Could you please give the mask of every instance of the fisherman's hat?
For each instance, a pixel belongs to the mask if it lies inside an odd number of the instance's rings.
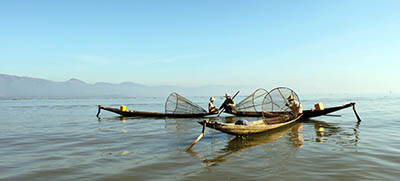
[[[210,101],[215,101],[215,98],[214,97],[210,97]]]
[[[226,92],[225,97],[230,97],[230,95],[231,94],[227,93]]]

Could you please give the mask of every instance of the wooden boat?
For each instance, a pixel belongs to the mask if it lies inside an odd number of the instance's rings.
[[[292,119],[291,119],[287,116],[281,116],[255,121],[249,121],[250,125],[235,125],[235,123],[224,123],[216,121],[211,121],[207,120],[199,121],[199,123],[206,126],[220,131],[226,133],[234,135],[245,135],[261,133],[265,132],[288,125],[295,122],[300,119],[303,115],[301,115],[296,118]]]
[[[264,119],[256,121],[249,121],[250,125],[235,125],[235,123],[221,123],[223,122],[205,120],[198,122],[201,124],[214,129],[230,134],[235,135],[244,135],[255,134],[265,132],[281,127],[288,125],[298,120],[303,119],[320,116],[346,108],[353,106],[353,109],[357,117],[358,121],[361,121],[354,108],[355,103],[351,103],[335,107],[327,108],[323,110],[307,110],[302,112],[304,113],[294,119],[290,119],[288,115],[283,112],[276,112],[270,113],[264,114]]]
[[[174,118],[194,118],[203,117],[209,115],[213,115],[209,113],[193,114],[175,114],[169,113],[149,112],[142,111],[126,110],[123,111],[123,110],[115,108],[107,107],[99,105],[98,108],[97,118],[98,116],[99,118],[100,111],[101,109],[119,114],[119,115],[127,117],[146,117],[165,118],[169,118],[167,117]]]
[[[308,110],[303,110],[303,114],[302,119],[303,119],[320,116],[322,115],[326,115],[333,112],[353,106],[354,108],[355,103],[353,102],[339,106],[326,108],[322,110],[316,110],[312,109]],[[261,112],[238,112],[234,113],[230,113],[237,116],[248,117],[262,117],[263,115],[263,113]],[[282,114],[282,112],[274,112],[272,113],[264,113],[264,118],[265,117],[274,117],[280,115],[278,114]]]
[[[140,117],[148,117],[169,118],[167,117],[174,118],[190,118],[203,117],[208,115],[212,115],[214,113],[209,113],[200,106],[192,102],[184,97],[180,95],[173,91],[167,98],[165,105],[165,113],[157,112],[148,112],[142,111],[126,110],[126,106],[121,106],[121,109],[107,107],[99,105],[98,108],[98,112],[96,116],[99,118],[99,116],[101,109],[116,113],[126,117],[131,117],[135,116]]]
[[[195,118],[207,116],[212,115],[216,115],[211,113],[191,114],[188,113],[184,114],[163,113],[155,112],[150,112],[130,110],[126,110],[124,111],[120,109],[103,106],[99,105],[98,110],[97,117],[99,116],[101,108],[102,109],[108,111],[113,112],[122,116],[129,117],[149,117],[164,118],[168,117],[173,118]],[[324,115],[350,107],[355,105],[356,104],[352,102],[352,103],[345,104],[341,106],[326,108],[322,110],[304,110],[301,119],[304,119]],[[246,117],[261,117],[263,116],[262,112],[238,112],[234,113],[230,113],[237,116]],[[280,115],[284,113],[280,112],[272,112],[270,113],[264,113],[264,117],[275,117]]]
[[[361,122],[361,120],[357,113],[355,109],[355,103],[351,103],[340,106],[328,108],[321,110],[308,110],[304,111],[301,115],[295,118],[290,120],[291,114],[287,112],[272,112],[260,114],[264,116],[263,120],[254,121],[250,121],[250,125],[237,125],[234,123],[224,123],[216,121],[205,120],[197,122],[203,125],[203,129],[201,134],[184,150],[189,152],[191,149],[205,134],[206,126],[220,131],[226,133],[234,135],[248,135],[261,133],[268,132],[274,130],[278,128],[284,127],[299,120],[323,115],[343,109],[352,106],[354,112],[357,119],[357,123]],[[247,114],[236,114],[242,116]],[[256,111],[251,113],[257,113]],[[257,116],[261,115],[259,114]]]
[[[231,123],[227,123],[205,120],[198,122],[204,126],[202,132],[184,151],[189,151],[205,134],[206,126],[220,131],[226,133],[234,135],[247,135],[268,132],[295,122],[299,120],[324,115],[352,106],[359,123],[361,121],[355,109],[355,103],[350,103],[340,106],[316,110],[313,109],[309,110],[303,110],[299,117],[292,112],[298,113],[300,105],[300,101],[296,93],[288,87],[277,87],[268,92],[264,89],[258,89],[253,93],[237,104],[237,110],[230,114],[233,114],[237,116],[263,117],[262,120],[246,122],[246,121]],[[246,123],[245,126],[241,124]],[[296,115],[296,117],[292,116]]]
[[[345,104],[341,106],[326,108],[322,110],[315,110],[313,109],[309,110],[305,110],[303,111],[303,115],[302,119],[305,119],[319,116],[324,115],[328,115],[330,113],[338,111],[343,109],[348,108],[352,106],[354,111],[355,111],[355,104],[354,102],[350,102],[352,103]]]

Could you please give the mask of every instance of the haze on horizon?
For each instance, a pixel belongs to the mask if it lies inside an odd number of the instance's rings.
[[[198,86],[211,85],[229,85],[263,87],[267,89],[279,86],[288,86],[299,92],[315,92],[338,93],[358,92],[365,93],[400,93],[400,56],[399,52],[400,44],[400,10],[400,1],[383,1],[361,0],[338,1],[175,1],[152,0],[148,1],[52,1],[48,0],[30,1],[7,1],[0,1],[0,18],[3,28],[0,29],[0,60],[0,73],[21,76],[40,78],[57,81],[64,81],[74,78],[90,83],[101,82],[133,82],[146,85]]]

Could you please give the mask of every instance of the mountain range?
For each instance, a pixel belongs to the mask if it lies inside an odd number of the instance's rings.
[[[91,84],[75,78],[65,81],[55,81],[37,78],[19,76],[3,74],[0,74],[0,98],[67,98],[90,97],[138,97],[161,96],[166,97],[172,92],[176,92],[182,95],[189,96],[203,96],[218,95],[222,96],[226,92],[230,92],[232,94],[241,88],[241,93],[244,92],[250,93],[254,87],[244,86],[239,87],[214,85],[195,87],[165,86],[149,86],[132,82],[113,83],[99,82]]]

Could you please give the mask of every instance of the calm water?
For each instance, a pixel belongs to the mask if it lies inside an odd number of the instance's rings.
[[[302,102],[304,109],[308,109],[318,102],[323,102],[325,107],[338,106],[355,100],[357,110],[363,121],[358,125],[351,107],[337,112],[342,117],[330,117],[326,116],[300,122],[267,134],[238,138],[208,128],[205,137],[193,147],[192,152],[184,152],[185,148],[200,134],[202,126],[195,122],[202,119],[175,119],[123,118],[103,110],[100,115],[102,119],[98,120],[95,116],[98,104],[116,107],[126,105],[129,109],[159,111],[163,111],[165,98],[92,99],[4,100],[0,100],[0,180],[155,180],[204,180],[208,179],[241,180],[275,179],[280,180],[319,180],[323,179],[366,180],[398,180],[400,176],[400,122],[399,118],[400,98],[395,96],[336,97],[303,98]],[[208,97],[190,97],[188,98],[206,108]],[[242,118],[226,117],[219,121],[230,121]],[[217,99],[216,104],[220,104],[223,99]]]

